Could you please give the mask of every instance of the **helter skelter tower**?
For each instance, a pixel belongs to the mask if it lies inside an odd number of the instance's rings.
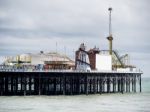
[[[112,8],[110,8],[112,7],[108,8],[109,14],[109,36],[107,38],[109,42],[109,54],[112,55],[112,43],[113,39],[112,34],[112,30],[111,26],[112,28],[111,23],[111,14]]]

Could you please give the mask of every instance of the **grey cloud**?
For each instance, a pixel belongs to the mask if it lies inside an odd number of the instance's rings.
[[[47,50],[56,50],[55,45],[57,41],[60,45],[59,46],[60,51],[63,51],[63,46],[66,46],[68,49],[68,55],[70,55],[69,52],[72,53],[72,49],[77,49],[79,44],[83,42],[87,43],[87,46],[92,47],[96,45],[102,49],[108,49],[108,41],[105,39],[108,35],[108,12],[107,8],[111,6],[113,7],[112,18],[112,22],[114,42],[114,49],[118,49],[122,53],[132,53],[130,54],[136,57],[134,61],[140,68],[142,63],[146,63],[148,67],[149,66],[144,59],[150,60],[150,58],[144,56],[150,52],[149,36],[150,34],[150,26],[149,24],[150,16],[149,12],[150,8],[149,6],[150,2],[149,0],[114,0],[116,1],[108,0],[59,0],[0,0],[0,48],[1,50],[0,55],[12,55],[17,54],[23,52],[37,52],[42,49]],[[143,57],[141,61],[138,58]],[[133,54],[138,53],[138,56]],[[145,70],[147,73],[147,67]],[[40,48],[38,47],[40,43]]]

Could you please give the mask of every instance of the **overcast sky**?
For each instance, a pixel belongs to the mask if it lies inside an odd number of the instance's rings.
[[[131,63],[135,65],[139,68],[144,72],[144,76],[150,76],[149,72],[150,62],[150,22],[149,24],[150,16],[150,0],[0,0],[0,59],[2,60],[4,56],[8,56],[15,55],[22,53],[29,53],[31,52],[36,53],[42,50],[46,52],[53,52],[57,51],[66,54],[73,58],[73,51],[77,49],[81,42],[86,43],[88,49],[96,46],[102,49],[108,49],[108,42],[106,38],[108,35],[108,7],[113,7],[112,16],[112,29],[114,41],[113,42],[113,49],[114,49],[120,52],[120,55],[128,53],[130,55]]]

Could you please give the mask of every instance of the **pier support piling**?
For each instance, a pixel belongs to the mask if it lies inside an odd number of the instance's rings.
[[[141,77],[141,73],[140,75],[140,92],[142,92],[142,85],[141,82],[142,84]]]
[[[126,92],[130,92],[130,88],[132,87],[132,92],[136,92],[136,84],[138,79],[139,89],[140,93],[142,90],[141,78],[141,74],[129,73],[131,74],[109,73],[81,73],[72,73],[68,72],[66,73],[62,72],[55,73],[35,72],[8,72],[0,72],[0,95],[55,95],[60,94],[65,95],[84,94],[88,95],[89,94],[95,94],[100,93],[98,94],[107,93],[111,93],[119,92],[123,93]]]

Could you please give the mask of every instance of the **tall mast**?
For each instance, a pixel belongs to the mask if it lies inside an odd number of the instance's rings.
[[[111,22],[111,14],[112,8],[110,8],[112,7],[108,8],[109,14],[109,36],[107,38],[109,42],[109,54],[112,55],[112,42],[113,38],[112,35]]]
[[[111,22],[111,14],[112,8],[108,8],[109,13],[110,11],[109,16],[109,36],[112,35],[112,31]]]

